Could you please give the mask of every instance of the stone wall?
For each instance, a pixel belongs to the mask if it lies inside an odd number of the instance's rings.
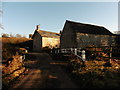
[[[33,51],[40,51],[40,50],[42,47],[42,37],[38,34],[40,33],[36,33],[33,39]]]
[[[94,45],[98,47],[102,46],[106,46],[115,45],[116,44],[115,37],[116,36],[103,35],[99,35],[89,34],[77,33],[76,37],[77,41],[77,47],[79,48],[83,48],[89,46]]]
[[[55,47],[59,47],[60,41],[60,39],[58,38],[54,38],[46,37],[42,37],[42,47],[47,47],[51,48]]]
[[[76,47],[76,42],[75,33],[70,27],[67,23],[64,27],[64,28],[61,34],[60,41],[60,47],[63,48],[72,48]]]
[[[120,35],[116,35],[116,38],[117,46],[120,46]]]

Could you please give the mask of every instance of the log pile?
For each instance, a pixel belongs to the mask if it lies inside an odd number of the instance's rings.
[[[10,82],[11,82],[16,78],[17,78],[26,71],[26,69],[23,65],[23,63],[22,56],[18,55],[14,56],[13,57],[13,58],[8,59],[5,65],[2,70],[2,82],[4,86],[5,84],[5,86],[10,84]]]

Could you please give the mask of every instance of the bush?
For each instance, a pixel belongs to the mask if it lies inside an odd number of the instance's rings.
[[[2,59],[8,59],[12,57],[12,56],[16,54],[17,51],[18,53],[18,47],[20,46],[16,47],[17,45],[17,44],[30,40],[27,38],[23,38],[25,37],[19,38],[14,37],[10,37],[8,38],[2,38]]]
[[[15,55],[18,50],[17,51],[17,47],[16,49],[13,45],[9,44],[4,44],[2,54],[2,59],[6,59],[5,60],[10,58],[14,55]]]

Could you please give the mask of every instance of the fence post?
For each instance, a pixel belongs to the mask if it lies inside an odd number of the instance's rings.
[[[82,60],[85,61],[86,59],[85,50],[82,50],[82,54],[81,57],[82,55]]]
[[[67,53],[67,49],[65,49],[65,53]]]
[[[71,52],[73,53],[73,48],[71,48]]]
[[[77,49],[75,47],[74,54],[77,55]]]
[[[52,51],[54,50],[52,49],[51,48],[51,53],[54,53]]]
[[[110,64],[112,60],[112,58],[111,60],[112,56],[112,46],[110,46]]]
[[[97,48],[95,46],[95,56],[97,56],[97,52],[96,54]]]
[[[59,50],[58,48],[58,52],[59,54]]]

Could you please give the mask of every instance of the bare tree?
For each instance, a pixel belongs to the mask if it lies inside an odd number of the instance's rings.
[[[5,33],[4,34],[3,32],[2,37],[9,37],[9,34]]]
[[[18,38],[19,38],[23,37],[19,34],[16,34],[17,39]]]
[[[9,35],[10,37],[14,37],[14,36],[11,32]]]

